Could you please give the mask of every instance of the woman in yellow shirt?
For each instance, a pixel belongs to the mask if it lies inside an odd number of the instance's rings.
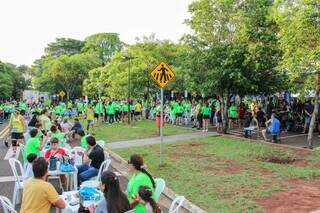
[[[17,146],[17,144],[23,143],[23,139],[24,139],[23,133],[26,131],[24,118],[23,117],[20,113],[21,112],[17,109],[12,115],[10,119],[9,125],[11,132],[12,146]]]
[[[90,126],[92,130],[91,130],[93,133],[94,123],[94,111],[91,105],[90,104],[86,110],[86,114],[87,126],[87,132],[89,135],[90,128]]]

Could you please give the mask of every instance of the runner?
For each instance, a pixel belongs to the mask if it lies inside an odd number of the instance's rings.
[[[90,134],[90,128],[93,135],[94,123],[94,112],[92,107],[91,104],[89,104],[87,109],[86,112],[87,128],[86,127],[87,131],[87,134]]]

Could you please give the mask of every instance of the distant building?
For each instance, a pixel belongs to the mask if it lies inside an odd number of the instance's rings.
[[[23,100],[24,100],[29,104],[35,103],[42,102],[46,99],[49,99],[49,95],[51,95],[47,92],[42,92],[34,90],[24,90],[23,93]]]

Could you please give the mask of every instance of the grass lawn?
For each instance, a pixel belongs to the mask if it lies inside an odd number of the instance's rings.
[[[165,179],[168,187],[172,189],[178,194],[184,195],[195,204],[210,212],[265,212],[257,203],[257,199],[269,196],[275,192],[287,190],[287,183],[293,180],[302,179],[308,181],[320,176],[320,164],[318,160],[320,157],[320,153],[316,152],[309,154],[302,151],[285,150],[281,148],[257,143],[251,143],[235,139],[221,137],[208,137],[202,139],[169,144],[165,145],[165,165],[159,168],[159,145],[146,146],[135,148],[114,150],[119,154],[126,159],[133,153],[138,153],[143,156],[150,172],[157,176]],[[277,161],[288,161],[290,164],[285,164],[273,163]]]
[[[158,130],[154,121],[146,120],[134,122],[129,125],[126,123],[115,123],[111,125],[103,123],[99,127],[95,128],[95,137],[98,139],[102,139],[108,142],[122,141],[127,140],[140,139],[154,137],[158,137]],[[165,124],[164,129],[164,135],[166,136],[193,132],[194,130],[185,127],[181,127]]]

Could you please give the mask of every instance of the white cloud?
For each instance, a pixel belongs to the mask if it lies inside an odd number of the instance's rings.
[[[189,17],[187,10],[188,6],[193,0],[0,0],[0,24],[1,28],[0,37],[0,60],[10,62],[16,64],[24,64],[31,65],[33,61],[41,56],[47,43],[54,41],[58,37],[69,37],[79,39],[84,39],[85,37],[98,32],[115,32],[119,33],[122,40],[128,43],[133,43],[135,38],[145,35],[149,35],[154,32],[157,38],[176,41],[185,33],[189,32],[188,27],[182,22]]]

